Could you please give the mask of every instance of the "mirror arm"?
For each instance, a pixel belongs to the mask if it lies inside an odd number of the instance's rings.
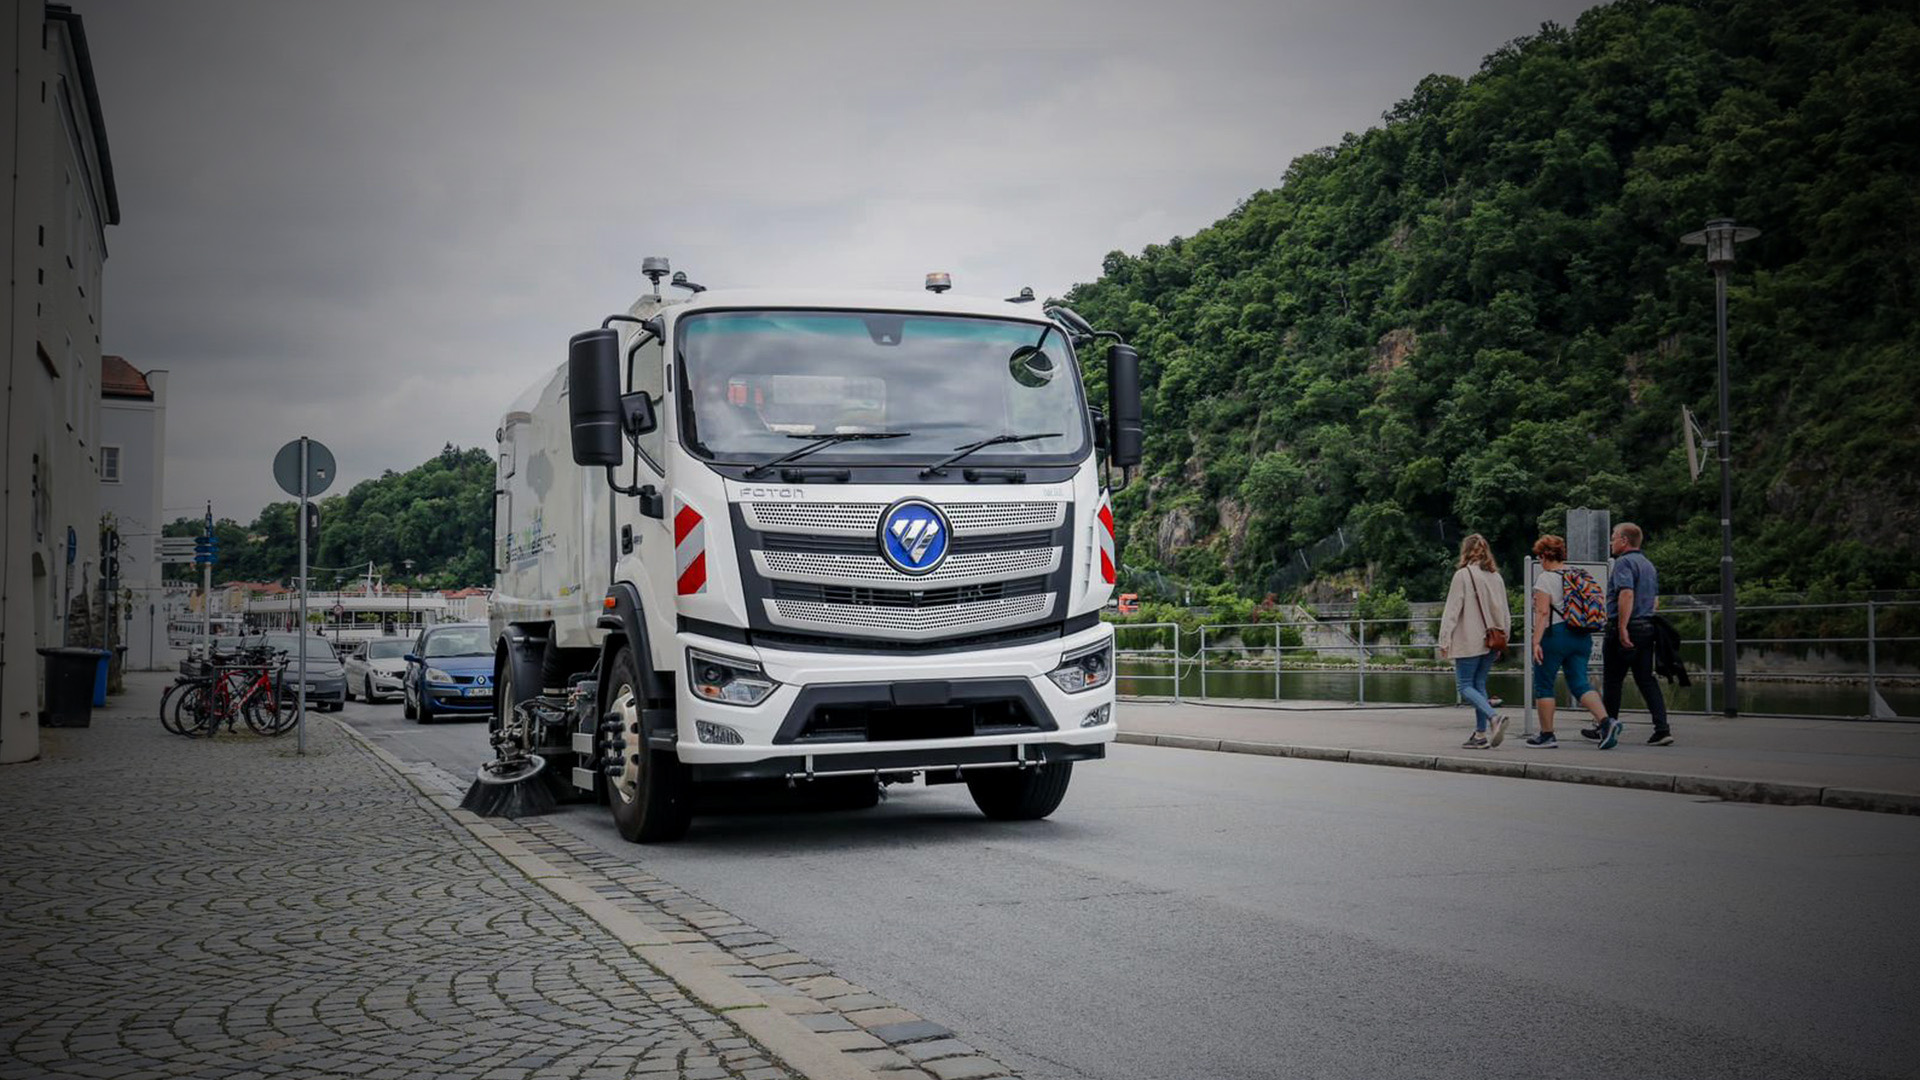
[[[614,474],[615,466],[607,465],[606,470],[606,480],[610,488],[619,494],[640,499],[640,512],[644,516],[656,519],[664,519],[664,500],[654,485],[620,484]],[[638,466],[636,461],[634,467],[634,479],[638,480]]]

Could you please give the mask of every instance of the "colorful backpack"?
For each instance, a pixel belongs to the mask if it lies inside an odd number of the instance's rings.
[[[1569,629],[1583,633],[1592,633],[1604,629],[1606,621],[1605,600],[1603,591],[1593,577],[1584,570],[1573,567],[1567,567],[1559,571],[1563,584],[1562,606],[1560,612]]]

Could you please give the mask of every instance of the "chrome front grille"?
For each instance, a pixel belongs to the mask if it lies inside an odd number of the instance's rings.
[[[760,503],[739,504],[744,524],[759,537],[750,543],[750,570],[769,586],[760,601],[769,624],[786,629],[880,635],[906,640],[926,640],[1013,627],[1046,619],[1054,611],[1057,592],[1047,591],[1066,554],[1057,531],[1067,518],[1065,502],[959,503],[940,505],[951,525],[953,550],[935,571],[918,577],[899,572],[879,555],[876,538],[885,503]]]
[[[741,503],[747,526],[758,531],[816,533],[839,535],[875,535],[878,530],[880,517],[888,503]],[[956,536],[988,534],[1057,528],[1065,519],[1066,505],[1061,502],[1035,503],[958,503],[941,505]]]
[[[881,608],[809,601],[765,599],[768,616],[779,625],[826,632],[857,630],[885,633],[908,640],[923,640],[946,636],[959,632],[977,632],[1039,621],[1051,612],[1055,596],[1052,592],[1022,597],[957,604],[942,608]]]
[[[1060,565],[1061,549],[1053,547],[990,553],[950,555],[935,572],[911,579],[886,564],[878,555],[753,551],[754,568],[766,579],[826,584],[855,583],[889,586],[962,585],[1053,573]]]

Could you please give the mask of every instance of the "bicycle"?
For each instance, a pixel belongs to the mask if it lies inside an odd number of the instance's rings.
[[[171,712],[163,712],[163,724],[171,731],[191,737],[216,735],[223,723],[231,733],[242,718],[255,734],[274,736],[291,729],[293,718],[290,711],[282,709],[280,679],[286,665],[284,651],[255,646],[234,656],[211,655],[208,675],[177,682],[178,696],[173,698]]]

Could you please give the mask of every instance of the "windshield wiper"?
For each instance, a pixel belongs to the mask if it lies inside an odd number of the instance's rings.
[[[789,438],[814,440],[807,445],[752,466],[743,474],[743,478],[750,479],[776,466],[790,462],[835,445],[846,442],[907,437],[911,432],[843,432],[819,436],[789,434]]]
[[[924,478],[945,473],[946,467],[959,461],[979,450],[990,446],[1007,444],[1061,436],[1058,431],[1026,434],[1014,434],[1008,433],[995,436],[955,448],[955,452],[948,457],[922,470],[919,475]]]

